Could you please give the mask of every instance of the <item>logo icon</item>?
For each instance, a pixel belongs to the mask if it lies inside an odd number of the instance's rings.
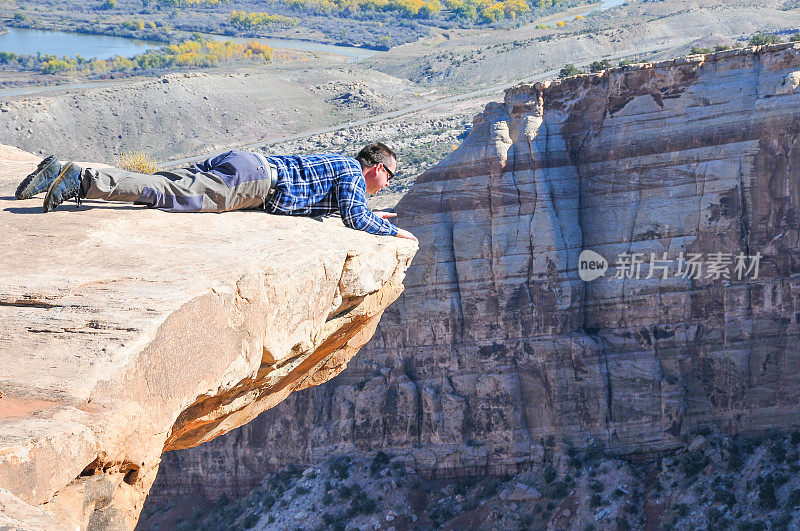
[[[582,281],[591,281],[603,276],[608,268],[608,262],[603,256],[594,251],[587,249],[583,249],[579,255],[578,262],[578,274]]]

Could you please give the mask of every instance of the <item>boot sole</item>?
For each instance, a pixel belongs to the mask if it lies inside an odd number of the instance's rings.
[[[34,171],[25,178],[20,184],[15,193],[15,197],[19,200],[32,198],[38,192],[33,192],[39,185],[37,179],[42,176],[43,172],[56,162],[55,156],[51,155],[42,160]],[[44,191],[50,188],[48,186],[39,192]]]

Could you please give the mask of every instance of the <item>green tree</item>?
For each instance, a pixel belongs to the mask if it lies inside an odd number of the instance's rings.
[[[757,34],[750,38],[749,45],[756,46],[781,43],[782,42],[781,38],[777,35],[773,34]]]
[[[607,69],[613,66],[611,62],[607,59],[603,59],[602,61],[595,61],[590,64],[590,71],[594,73],[595,72],[599,72]]]
[[[564,66],[559,73],[559,78],[569,77],[581,74],[585,74],[586,72],[577,68],[574,64],[569,63]]]

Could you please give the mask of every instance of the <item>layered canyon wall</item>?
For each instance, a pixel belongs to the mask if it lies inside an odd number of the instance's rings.
[[[396,238],[378,237],[344,227],[340,221],[269,215],[260,210],[213,214],[173,214],[129,205],[87,201],[78,213],[69,204],[50,214],[41,213],[41,198],[16,202],[11,194],[23,177],[35,168],[39,158],[13,148],[0,145],[0,225],[4,230],[0,248],[0,469],[0,529],[133,529],[155,476],[164,451],[195,446],[246,423],[290,394],[335,377],[372,335],[384,309],[400,295],[405,271],[415,253],[415,244]]]
[[[200,447],[167,455],[154,492],[155,498],[199,487],[212,497],[222,492],[243,492],[258,483],[264,472],[293,462],[310,463],[336,453],[388,450],[432,477],[511,472],[576,446],[599,443],[618,453],[644,457],[680,447],[683,435],[701,425],[745,435],[800,426],[800,352],[798,348],[800,192],[800,45],[785,44],[613,69],[607,72],[509,89],[503,102],[491,104],[475,119],[472,131],[457,151],[422,176],[396,209],[420,240],[420,250],[408,272],[405,292],[385,315],[372,341],[342,375],[325,385],[292,396],[258,420]],[[580,251],[593,250],[609,262],[602,277],[584,282],[578,272]]]

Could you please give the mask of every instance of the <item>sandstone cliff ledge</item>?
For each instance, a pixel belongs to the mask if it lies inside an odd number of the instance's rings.
[[[341,376],[306,393],[294,395],[256,421],[201,448],[171,453],[161,467],[154,499],[199,488],[213,499],[221,492],[247,492],[268,472],[290,463],[316,463],[329,454],[384,451],[405,460],[424,474],[439,477],[515,472],[594,441],[619,454],[646,456],[679,448],[698,426],[745,436],[800,427],[800,61],[800,44],[785,44],[627,67],[558,81],[515,87],[475,118],[469,137],[445,160],[419,177],[396,209],[420,241],[420,251],[408,271],[403,295],[385,314],[373,339]],[[674,261],[667,279],[657,273],[648,279],[650,253],[673,260],[683,253],[702,254],[704,262],[714,253],[763,254],[757,278],[680,277]],[[610,260],[605,276],[587,283],[578,278],[578,256],[582,249],[594,250]],[[619,277],[621,253],[640,253],[644,263],[640,278]]]
[[[38,157],[0,145],[0,224],[3,228],[0,261],[0,526],[24,529],[93,527],[132,528],[154,479],[163,451],[194,446],[242,425],[295,391],[319,384],[338,374],[373,333],[383,310],[401,293],[404,274],[416,249],[413,244],[393,238],[377,237],[346,228],[339,221],[272,216],[256,211],[219,214],[172,214],[125,205],[92,202],[77,213],[70,204],[51,214],[41,214],[41,199],[13,201],[14,186],[35,167]]]

